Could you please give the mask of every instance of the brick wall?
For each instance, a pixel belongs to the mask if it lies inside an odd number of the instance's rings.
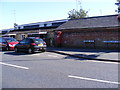
[[[62,30],[62,47],[69,47],[84,48],[101,48],[105,49],[103,48],[112,49],[118,49],[120,47],[119,43],[120,45],[120,42],[116,42],[116,41],[120,41],[119,37],[120,31],[119,33],[120,28],[96,28],[94,29],[76,29],[66,30]]]

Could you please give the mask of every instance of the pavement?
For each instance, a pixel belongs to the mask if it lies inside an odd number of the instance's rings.
[[[68,48],[60,48],[48,47],[47,51],[48,50],[50,52],[52,52],[66,55],[74,57],[81,58],[84,60],[88,59],[91,60],[105,61],[116,62],[120,62],[119,56],[120,52],[120,51],[116,50],[101,50],[97,49],[99,50],[95,49],[82,49]]]

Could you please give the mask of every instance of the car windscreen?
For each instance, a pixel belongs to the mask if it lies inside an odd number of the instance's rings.
[[[42,39],[38,39],[34,38],[33,40],[35,43],[44,42]]]
[[[2,38],[0,38],[0,42],[2,42]]]
[[[2,43],[3,42],[7,42],[2,38],[0,38],[0,42]]]
[[[4,39],[8,42],[16,42],[18,41],[14,38],[6,38]]]

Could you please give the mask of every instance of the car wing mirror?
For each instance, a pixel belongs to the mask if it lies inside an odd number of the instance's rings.
[[[21,44],[21,42],[17,43],[20,44]]]

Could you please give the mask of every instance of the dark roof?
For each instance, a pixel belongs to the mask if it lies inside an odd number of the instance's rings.
[[[92,17],[77,19],[69,20],[69,21],[61,25],[56,29],[60,29],[58,30],[62,29],[66,29],[79,28],[91,28],[106,27],[114,27],[118,26],[116,27],[120,26],[120,23],[117,18],[118,15],[111,15],[107,16],[104,16]]]
[[[62,24],[68,21],[68,19],[64,19],[62,20],[58,20],[50,21],[42,22],[32,23],[20,25],[18,26],[19,28],[20,30],[22,26],[22,29],[43,29],[56,28]]]
[[[56,20],[52,21],[40,22],[32,23],[20,25],[17,26],[15,30],[15,28],[7,29],[0,30],[2,31],[0,32],[4,31],[2,32],[7,33],[9,31],[14,31],[12,32],[17,31],[25,31],[30,30],[43,29],[52,29],[56,28],[62,24],[68,21],[68,19],[64,19],[60,20]]]

